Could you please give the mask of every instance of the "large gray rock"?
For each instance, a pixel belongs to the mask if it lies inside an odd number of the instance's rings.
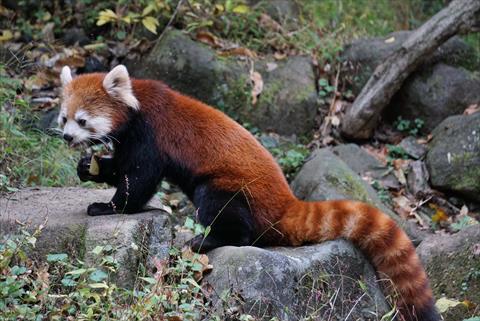
[[[449,116],[462,113],[469,105],[480,102],[480,78],[470,71],[476,71],[480,66],[475,50],[458,37],[453,37],[435,51],[407,80],[385,109],[384,117],[392,122],[400,116],[404,119],[411,120],[419,119],[424,120],[423,133],[429,132],[444,119]],[[360,39],[347,46],[342,54],[342,58],[351,68],[352,87],[354,94],[358,94],[371,76],[376,67],[395,51],[400,49],[403,43],[411,33],[411,31],[399,31],[383,37]]]
[[[317,101],[317,95],[315,85],[315,79],[310,58],[305,56],[292,57],[280,62],[275,62],[273,58],[268,58],[260,63],[258,67],[259,71],[263,78],[264,84],[264,88],[256,105],[250,107],[250,111],[245,116],[245,118],[263,130],[272,130],[284,135],[290,135],[294,134],[301,135],[308,134],[316,125],[316,118],[318,106]],[[275,64],[277,67],[270,71],[266,64]]]
[[[117,274],[113,276],[119,285],[129,287],[135,282],[138,265],[145,257],[144,248],[152,248],[151,255],[157,255],[162,259],[166,259],[171,239],[170,228],[165,225],[168,218],[165,212],[156,209],[134,215],[114,215],[94,217],[87,216],[86,209],[91,202],[107,202],[112,196],[115,190],[88,189],[73,187],[69,188],[58,188],[26,189],[0,198],[0,236],[15,233],[19,227],[18,222],[26,223],[31,229],[47,222],[37,242],[34,255],[42,261],[48,253],[68,253],[71,258],[79,258],[91,264],[96,260],[90,251],[97,246],[111,245],[114,251],[113,255],[118,262],[120,267]],[[154,199],[150,204],[154,206],[161,204]]]
[[[435,128],[438,124],[448,117],[453,115],[462,114],[465,109],[472,104],[480,103],[480,77],[476,74],[472,73],[467,70],[460,67],[454,67],[439,63],[429,68],[425,68],[417,72],[406,80],[401,90],[393,97],[392,102],[387,108],[387,112],[390,118],[395,119],[400,116],[404,119],[412,120],[419,119],[424,121],[422,132],[429,132]]]
[[[433,138],[430,144],[430,148],[426,158],[427,167],[430,174],[432,186],[444,190],[458,193],[468,197],[476,201],[480,201],[480,112],[469,116],[463,115],[450,117],[441,123],[433,132]]]
[[[418,246],[417,251],[425,267],[431,283],[433,291],[437,298],[443,296],[461,301],[466,299],[472,301],[473,304],[479,306],[480,300],[480,225],[475,225],[464,229],[453,235],[434,235],[427,238]],[[446,321],[453,321],[465,319],[471,315],[471,311],[464,311],[464,315],[453,317],[447,317]]]
[[[272,130],[280,134],[289,135],[295,134],[301,135],[310,133],[315,125],[315,117],[317,110],[315,79],[310,60],[306,57],[292,57],[280,62],[275,62],[271,59],[256,63],[256,69],[262,76],[264,87],[257,104],[253,106],[251,93],[252,87],[250,77],[250,65],[247,61],[232,57],[219,57],[215,51],[206,45],[192,40],[189,36],[177,30],[169,29],[147,56],[139,60],[127,64],[130,68],[132,75],[141,78],[160,79],[173,88],[218,108],[237,120],[241,122],[245,122],[264,130]]]
[[[352,75],[354,78],[353,86],[354,92],[357,95],[366,83],[377,66],[385,60],[390,55],[401,47],[403,43],[413,31],[398,31],[383,37],[363,38],[357,40],[346,46],[341,58],[353,65],[354,71]],[[478,62],[476,58],[474,49],[472,48],[459,37],[453,37],[439,47],[425,63],[425,65],[431,65],[440,62],[455,66],[461,66],[470,67],[472,71],[478,66]]]
[[[210,284],[218,295],[228,293],[227,298],[237,297],[245,301],[242,310],[265,320],[275,317],[285,321],[305,318],[315,320],[345,320],[348,314],[352,320],[379,320],[388,309],[385,299],[376,283],[374,271],[360,253],[346,241],[338,240],[317,245],[294,248],[280,248],[262,249],[251,247],[222,247],[207,254],[214,267],[211,273],[205,278],[204,283]],[[220,309],[224,303],[217,297],[215,308]],[[363,290],[359,284],[360,281],[367,286]],[[229,303],[235,306],[235,301]]]
[[[292,189],[297,197],[303,200],[318,201],[336,199],[347,199],[356,200],[368,203],[378,208],[395,220],[407,233],[414,243],[421,241],[425,235],[416,226],[413,222],[403,220],[383,203],[379,198],[373,188],[368,184],[344,162],[331,151],[327,149],[318,149],[307,160],[304,165],[295,178],[291,185]]]

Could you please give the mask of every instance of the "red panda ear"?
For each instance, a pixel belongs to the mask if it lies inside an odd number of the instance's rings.
[[[127,69],[124,65],[118,65],[109,72],[105,77],[103,81],[103,86],[109,95],[115,98],[120,100],[128,106],[135,110],[139,110],[139,103],[134,94],[132,89],[131,82]]]
[[[70,82],[72,81],[72,74],[70,69],[68,66],[64,66],[61,71],[60,78],[63,87],[64,87]]]

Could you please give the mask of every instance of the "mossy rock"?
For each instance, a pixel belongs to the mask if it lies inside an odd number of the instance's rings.
[[[280,320],[344,320],[348,316],[354,320],[379,320],[389,309],[385,299],[376,280],[374,271],[369,263],[357,249],[345,240],[336,240],[315,245],[292,248],[273,248],[263,249],[251,247],[221,247],[208,253],[210,262],[214,267],[212,271],[203,281],[203,286],[210,285],[214,289],[212,298],[214,308],[222,311],[238,307],[261,320],[271,320],[274,316]]]
[[[409,222],[402,219],[389,208],[386,204],[382,203],[375,190],[367,183],[343,161],[327,148],[314,151],[308,158],[291,185],[293,191],[298,198],[311,201],[319,200],[347,199],[361,201],[372,205],[378,208],[391,217],[400,226],[405,230],[414,243],[417,243],[424,238],[424,233],[420,232],[413,222]]]
[[[452,116],[441,123],[433,132],[433,138],[430,144],[426,159],[426,164],[430,174],[432,185],[439,189],[452,192],[457,193],[470,198],[475,201],[480,201],[480,113],[470,115]]]
[[[460,301],[469,300],[475,305],[480,305],[480,258],[477,247],[480,243],[480,225],[475,225],[464,229],[453,235],[435,235],[427,238],[417,247],[417,252],[422,260],[426,269],[434,293],[437,299],[443,296],[448,298]],[[461,320],[470,316],[472,312],[463,306],[448,312],[444,317],[449,317],[445,320]]]
[[[252,105],[252,86],[250,78],[250,63],[238,57],[222,57],[217,55],[216,51],[204,44],[194,41],[186,34],[177,30],[169,29],[146,57],[127,63],[133,77],[162,80],[174,89],[198,99],[225,112],[240,123],[248,123],[265,131],[273,131],[283,135],[294,135],[300,136],[310,134],[316,125],[317,105],[315,83],[315,79],[310,59],[306,57],[289,57],[285,61],[277,62],[272,58],[255,62],[255,70],[261,74],[264,86],[256,104]],[[267,66],[277,65],[273,70]]]

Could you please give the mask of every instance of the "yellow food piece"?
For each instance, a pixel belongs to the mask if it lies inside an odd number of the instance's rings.
[[[99,165],[97,160],[94,154],[93,153],[91,159],[90,163],[89,172],[91,175],[95,176],[99,175]]]

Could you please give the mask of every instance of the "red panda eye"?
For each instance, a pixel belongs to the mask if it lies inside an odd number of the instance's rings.
[[[80,126],[83,127],[86,125],[86,120],[84,119],[80,119],[77,121]]]
[[[62,121],[64,125],[67,121],[67,118],[65,116],[61,118],[63,119],[62,120]]]

